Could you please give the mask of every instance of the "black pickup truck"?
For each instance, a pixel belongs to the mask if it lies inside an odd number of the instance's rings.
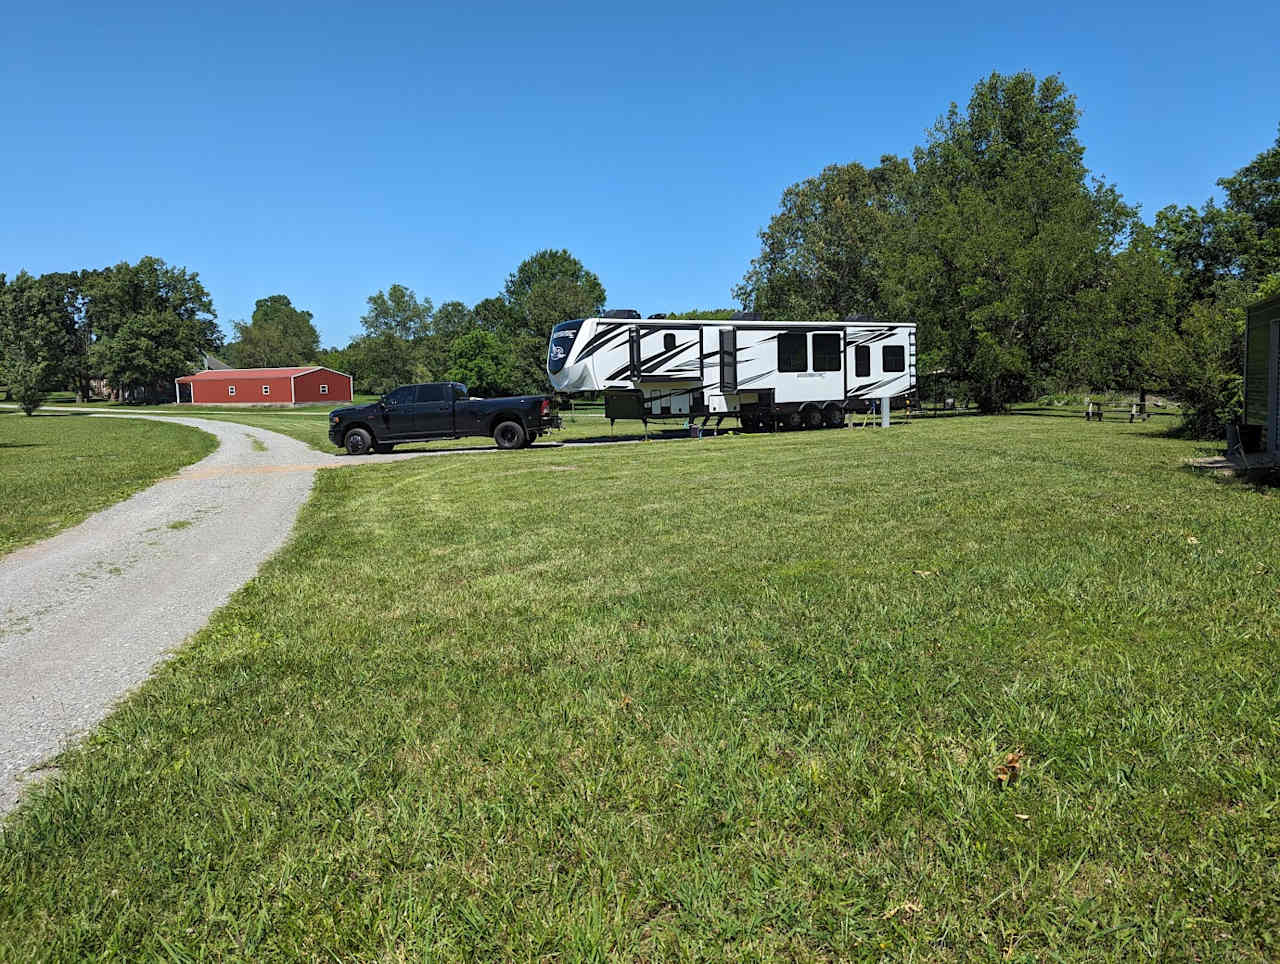
[[[466,385],[445,382],[400,386],[373,403],[362,406],[336,409],[329,414],[329,439],[352,455],[390,452],[396,444],[470,436],[492,436],[500,449],[517,449],[530,445],[542,434],[561,425],[560,417],[551,411],[551,399],[545,395],[484,399],[469,399]]]

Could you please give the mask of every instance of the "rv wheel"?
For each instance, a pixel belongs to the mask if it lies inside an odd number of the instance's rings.
[[[789,428],[800,428],[803,423],[802,414],[798,411],[793,411],[787,415],[785,425]]]
[[[815,407],[807,410],[804,414],[804,418],[806,427],[812,429],[818,429],[823,427],[824,421],[822,410]]]
[[[844,411],[837,405],[828,405],[824,411],[824,417],[828,427],[841,427],[844,423]]]

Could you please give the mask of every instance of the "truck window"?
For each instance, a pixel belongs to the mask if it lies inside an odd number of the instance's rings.
[[[813,368],[815,372],[839,372],[842,367],[842,335],[833,333],[818,333],[813,335]]]
[[[808,370],[807,347],[807,336],[802,332],[784,332],[779,335],[777,340],[778,350],[778,362],[777,371],[782,372],[804,372]]]
[[[905,359],[905,347],[900,345],[887,345],[883,347],[882,362],[882,371],[887,372],[902,372],[906,370]]]
[[[409,404],[414,401],[416,390],[415,386],[401,386],[386,395],[383,400],[386,405],[391,406],[395,406]]]
[[[437,384],[426,384],[417,387],[417,402],[421,403],[426,402],[438,402],[447,400],[448,396],[446,392],[448,386]]]
[[[457,384],[454,384],[454,400],[459,401],[466,400],[468,396],[468,390],[466,386]]]

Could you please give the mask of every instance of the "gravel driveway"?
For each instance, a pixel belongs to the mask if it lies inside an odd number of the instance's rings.
[[[0,814],[15,804],[24,772],[51,756],[104,717],[118,698],[145,680],[156,663],[206,623],[211,613],[255,574],[260,564],[284,543],[311,488],[315,470],[323,465],[356,463],[318,453],[291,437],[234,423],[190,418],[165,418],[215,434],[221,443],[213,454],[40,544],[20,549],[0,559]]]
[[[475,447],[353,457],[319,452],[288,436],[233,422],[184,417],[94,413],[91,417],[149,418],[192,426],[216,436],[221,444],[213,454],[50,539],[0,558],[0,815],[16,805],[24,779],[41,775],[35,768],[103,719],[117,700],[147,678],[155,664],[207,623],[208,618],[284,543],[311,488],[316,470],[426,457],[500,452],[479,438]],[[601,444],[569,442],[535,447],[584,447]]]

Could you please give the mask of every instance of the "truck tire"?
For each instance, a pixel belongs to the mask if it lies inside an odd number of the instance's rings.
[[[356,456],[368,454],[373,444],[372,436],[368,431],[362,428],[353,428],[344,437],[344,446],[350,455]]]
[[[495,442],[499,448],[510,450],[523,447],[526,442],[526,433],[524,428],[519,422],[507,420],[499,423],[495,428],[493,434]]]

